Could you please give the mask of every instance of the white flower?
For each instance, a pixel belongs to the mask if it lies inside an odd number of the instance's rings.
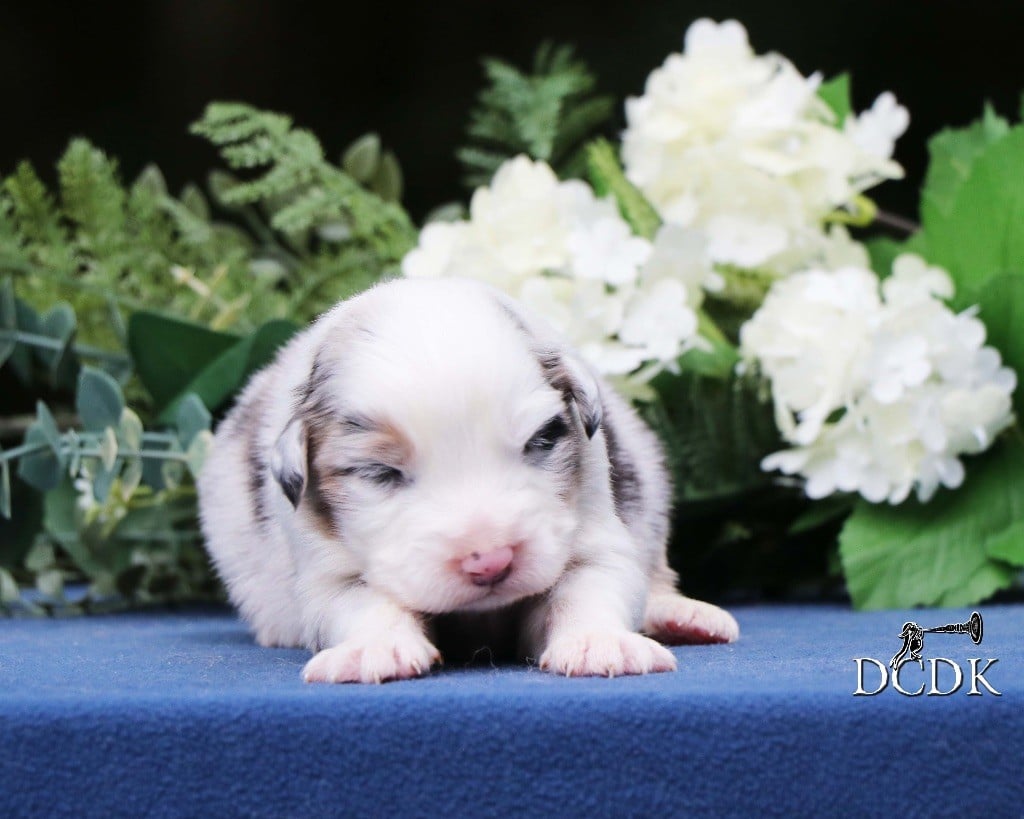
[[[849,117],[844,124],[844,130],[856,144],[869,154],[884,159],[891,158],[895,147],[895,142],[906,130],[909,124],[909,115],[906,109],[899,105],[891,92],[884,92],[875,101],[870,109],[855,117]]]
[[[869,270],[851,267],[832,272],[814,269],[776,282],[759,311],[741,328],[741,354],[770,380],[780,432],[793,447],[766,457],[761,467],[806,477],[806,494],[817,499],[837,491],[858,492],[869,501],[899,503],[914,490],[921,501],[929,500],[939,486],[958,487],[965,476],[960,456],[984,451],[1013,420],[1011,398],[1017,376],[1002,364],[998,351],[984,346],[985,328],[971,309],[955,315],[941,300],[954,294],[948,273],[908,254],[895,259],[892,276],[881,284]]]
[[[702,231],[708,236],[708,255],[713,263],[759,269],[779,276],[825,262],[828,245],[821,223],[832,211],[850,204],[863,189],[903,173],[891,159],[895,139],[907,128],[908,115],[889,92],[881,95],[870,110],[839,123],[817,94],[821,75],[804,76],[785,58],[776,54],[756,55],[749,45],[745,29],[734,20],[719,24],[707,19],[694,22],[686,33],[684,52],[672,54],[648,77],[643,96],[627,100],[622,153],[627,175],[647,196],[667,221]]]
[[[403,275],[415,277],[457,276],[481,279],[510,293],[561,331],[602,374],[621,377],[643,370],[633,378],[647,379],[673,362],[696,342],[697,310],[703,296],[702,286],[721,287],[721,280],[710,267],[703,236],[673,225],[662,228],[652,242],[633,234],[612,200],[598,198],[583,181],[560,182],[546,164],[519,156],[500,167],[490,185],[473,192],[468,221],[430,224],[422,230],[418,245],[403,260]]]

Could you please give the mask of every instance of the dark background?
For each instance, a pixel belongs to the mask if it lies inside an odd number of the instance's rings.
[[[124,176],[131,178],[150,160],[159,164],[174,189],[188,180],[201,180],[216,160],[211,149],[186,129],[212,99],[237,99],[289,113],[320,137],[332,158],[357,135],[375,129],[397,153],[406,175],[408,206],[417,217],[436,204],[464,196],[452,150],[460,144],[467,113],[481,84],[480,55],[497,55],[524,65],[542,38],[573,42],[598,74],[601,87],[621,99],[642,90],[645,77],[671,51],[680,49],[684,30],[695,17],[736,18],[746,25],[756,51],[775,50],[791,58],[803,73],[853,70],[855,107],[864,108],[883,90],[892,90],[911,111],[911,128],[897,146],[897,157],[908,170],[908,182],[886,184],[876,193],[885,208],[913,215],[926,158],[925,139],[946,124],[964,124],[978,114],[985,99],[1016,119],[1024,77],[1024,2],[988,2],[742,2],[487,2],[483,0],[406,4],[238,0],[139,1],[131,3],[6,2],[0,13],[0,98],[4,103],[0,134],[0,173],[8,174],[19,159],[29,157],[46,178],[71,135],[85,135],[121,160]]]

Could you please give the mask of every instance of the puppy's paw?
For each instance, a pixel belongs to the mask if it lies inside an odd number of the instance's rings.
[[[426,673],[433,664],[442,661],[438,650],[421,634],[410,631],[396,634],[380,635],[376,638],[357,638],[348,640],[337,646],[321,650],[305,666],[302,673],[305,682],[345,683],[350,682],[374,683],[418,677]]]
[[[731,643],[739,638],[739,628],[737,622],[727,611],[711,604],[672,593],[652,595],[648,601],[643,628],[644,633],[668,645]]]
[[[552,639],[540,659],[540,669],[567,676],[614,676],[655,672],[674,671],[676,667],[675,658],[666,648],[642,635],[623,630],[612,632],[590,632],[572,633]]]

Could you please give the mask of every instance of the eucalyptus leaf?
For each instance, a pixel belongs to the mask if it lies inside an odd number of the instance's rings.
[[[118,445],[115,430],[111,427],[107,427],[102,434],[100,441],[100,459],[105,470],[112,471],[116,461],[118,453]]]
[[[11,574],[4,568],[0,566],[0,603],[7,605],[19,602],[21,595],[19,587]]]
[[[193,477],[198,478],[204,464],[213,445],[213,434],[208,430],[202,430],[195,435],[188,448],[186,453],[188,470],[192,473]]]
[[[56,562],[56,555],[52,544],[44,540],[36,542],[25,557],[24,564],[25,568],[31,572],[38,573],[46,570],[54,566]]]
[[[198,395],[190,392],[179,402],[175,420],[178,433],[178,438],[182,448],[187,450],[189,445],[198,434],[209,429],[211,422],[211,415]]]
[[[125,466],[121,474],[120,493],[123,500],[128,502],[141,483],[143,476],[143,458],[126,458]]]
[[[64,474],[64,464],[61,456],[49,447],[49,441],[39,422],[35,421],[29,428],[24,439],[25,444],[46,444],[48,448],[23,456],[19,461],[18,474],[21,479],[40,492],[47,492],[55,488],[60,484]]]
[[[36,587],[41,594],[53,600],[60,600],[63,598],[64,582],[62,572],[56,569],[51,569],[39,573],[36,577]]]
[[[161,474],[164,485],[169,489],[177,488],[181,483],[184,476],[184,468],[181,462],[169,460],[161,463]]]
[[[120,387],[114,379],[105,372],[89,367],[84,367],[79,377],[76,405],[79,416],[86,430],[100,432],[110,426],[118,426],[124,407],[124,402]]]
[[[0,514],[3,518],[10,519],[12,510],[11,505],[11,494],[10,471],[9,462],[6,460],[0,460]],[[0,457],[2,457],[2,450],[0,450]]]
[[[18,329],[16,304],[11,277],[5,277],[0,283],[0,331],[14,331]],[[4,364],[14,351],[17,345],[13,337],[0,335],[0,367]]]
[[[44,402],[37,400],[36,407],[36,414],[37,418],[36,423],[42,435],[54,453],[59,454],[61,450],[61,436],[55,420],[51,412]]]
[[[132,450],[141,450],[143,443],[143,439],[144,429],[141,421],[136,413],[126,406],[122,413],[118,429],[120,439],[126,448]]]

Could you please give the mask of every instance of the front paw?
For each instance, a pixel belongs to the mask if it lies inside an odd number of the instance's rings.
[[[727,611],[711,604],[674,593],[654,595],[649,599],[644,620],[643,632],[668,645],[732,643],[739,638],[739,627],[735,619]]]
[[[654,641],[641,635],[623,630],[610,632],[592,632],[572,633],[553,638],[540,658],[540,669],[567,676],[603,676],[612,677],[620,675],[673,671],[677,668],[675,658],[668,650]]]
[[[422,634],[411,632],[379,636],[375,639],[361,637],[348,640],[336,646],[321,650],[304,667],[302,675],[305,682],[349,683],[379,683],[387,681],[414,678],[426,673],[432,665],[441,661],[440,653]]]

